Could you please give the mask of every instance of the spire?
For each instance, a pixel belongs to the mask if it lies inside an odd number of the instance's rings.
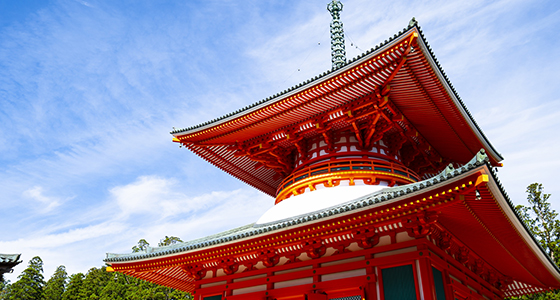
[[[335,69],[343,66],[346,62],[345,43],[344,39],[343,24],[340,20],[340,13],[343,9],[343,5],[340,1],[336,0],[332,0],[332,2],[327,5],[327,9],[331,14],[333,19],[330,25],[331,41],[332,68]]]

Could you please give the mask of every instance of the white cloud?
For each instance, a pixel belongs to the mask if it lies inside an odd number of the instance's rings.
[[[100,224],[81,228],[76,228],[60,233],[54,233],[38,236],[32,236],[27,238],[23,238],[13,241],[0,241],[0,248],[4,251],[22,251],[21,248],[34,249],[56,248],[65,246],[69,244],[94,238],[111,234],[120,234],[125,228],[123,224],[118,222],[109,222],[109,221]]]
[[[139,239],[145,238],[154,246],[165,236],[177,236],[186,241],[220,232],[256,221],[262,213],[273,205],[272,198],[250,188],[239,189],[231,191],[216,191],[191,196],[183,190],[177,180],[152,176],[140,176],[132,183],[111,189],[111,195],[104,205],[99,207],[94,224],[87,226],[80,225],[88,221],[91,212],[84,212],[65,216],[63,221],[57,226],[51,226],[39,230],[34,234],[11,241],[0,241],[0,250],[9,253],[24,253],[24,263],[16,268],[14,273],[7,276],[12,281],[24,268],[27,260],[36,255],[42,257],[44,261],[45,274],[49,276],[59,264],[66,264],[69,273],[84,272],[91,267],[102,265],[105,252],[127,253]],[[99,214],[105,216],[99,220]]]
[[[180,214],[200,212],[215,206],[226,199],[232,199],[242,192],[239,190],[229,192],[213,191],[209,193],[193,197],[187,195],[182,191],[179,183],[174,179],[168,179],[155,176],[141,176],[135,182],[122,186],[118,186],[111,189],[110,192],[114,200],[119,206],[123,214],[127,216],[134,214],[149,214],[158,216],[160,218],[172,217]]]
[[[28,261],[34,256],[40,256],[44,262],[44,271],[46,276],[50,276],[57,266],[63,264],[67,266],[70,273],[85,272],[92,267],[102,265],[103,254],[103,250],[98,247],[107,244],[104,239],[112,240],[119,237],[124,233],[126,228],[123,223],[111,221],[85,227],[78,227],[62,232],[46,232],[40,229],[37,234],[24,237],[11,241],[0,241],[0,249],[5,253],[22,253],[22,257],[23,263],[16,267],[13,274],[9,274],[6,278],[14,282],[17,276],[26,266]],[[73,249],[80,249],[80,251],[73,251]]]
[[[61,205],[61,200],[56,197],[49,197],[45,195],[42,186],[36,186],[23,192],[23,196],[34,200],[42,204],[42,212],[46,213]]]

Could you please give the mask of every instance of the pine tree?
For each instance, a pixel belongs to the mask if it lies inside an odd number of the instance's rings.
[[[515,208],[530,231],[544,250],[559,267],[560,265],[560,220],[558,220],[558,214],[550,205],[549,199],[551,195],[543,193],[544,187],[539,183],[533,183],[528,186],[526,190],[527,194],[528,206],[519,205]],[[560,300],[560,290],[537,294],[527,295],[512,299],[535,300],[551,300],[556,299]]]
[[[43,289],[45,284],[43,274],[43,262],[40,257],[36,256],[30,260],[28,266],[18,277],[18,281],[11,285],[11,289],[6,299],[13,300],[44,300],[44,293]]]
[[[63,294],[62,299],[63,300],[76,300],[85,299],[84,295],[81,295],[82,288],[84,277],[85,276],[81,273],[77,273],[70,276],[70,279]]]
[[[81,288],[80,294],[86,297],[83,299],[100,299],[101,293],[103,289],[113,277],[113,274],[106,271],[106,266],[101,268],[91,268],[86,275]]]
[[[165,236],[165,238],[160,240],[159,244],[158,242],[158,247],[166,246],[178,243],[183,242],[180,238],[173,236]]]
[[[132,247],[133,253],[144,251],[146,250],[149,245],[149,244],[145,239],[141,239],[140,241],[139,239],[138,245]]]
[[[46,300],[61,300],[66,286],[68,277],[65,266],[61,265],[55,271],[51,278],[47,281],[44,292]]]
[[[114,275],[111,274],[112,279],[108,280],[107,284],[102,290],[100,294],[100,300],[114,300],[137,299],[150,299],[146,297],[142,297],[138,295],[134,295],[134,290],[131,291],[131,286],[129,281],[130,277],[118,273],[114,273]]]
[[[558,220],[558,214],[550,205],[549,199],[551,195],[543,192],[544,189],[541,183],[533,183],[527,187],[526,191],[528,194],[527,198],[529,206],[518,205],[516,209],[531,232],[535,237],[545,251],[555,262],[560,267],[560,249],[559,245],[560,237],[560,220]]]

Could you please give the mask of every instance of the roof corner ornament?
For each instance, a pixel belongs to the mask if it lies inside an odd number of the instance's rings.
[[[336,0],[332,0],[332,2],[327,5],[327,9],[330,13],[333,19],[330,25],[331,41],[332,68],[332,69],[336,69],[342,67],[346,62],[345,42],[344,39],[343,23],[340,20],[340,13],[343,9],[343,5],[340,1]]]
[[[412,18],[409,23],[409,27],[413,27],[417,25],[418,23],[416,19],[414,18],[416,17],[412,17]]]

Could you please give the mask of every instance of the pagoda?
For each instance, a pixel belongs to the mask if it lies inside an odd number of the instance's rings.
[[[408,26],[378,46],[349,61],[345,58],[343,26],[340,17],[342,3],[334,0],[327,7],[333,18],[331,25],[332,69],[286,90],[223,117],[193,127],[171,131],[173,140],[222,170],[274,198],[275,205],[254,223],[200,239],[132,254],[106,254],[107,269],[191,293],[196,300],[281,299],[307,300],[346,299],[378,300],[409,299],[500,299],[560,288],[560,271],[525,226],[496,176],[494,168],[501,166],[502,157],[493,147],[476,123],[440,66],[416,21],[412,20]]]

